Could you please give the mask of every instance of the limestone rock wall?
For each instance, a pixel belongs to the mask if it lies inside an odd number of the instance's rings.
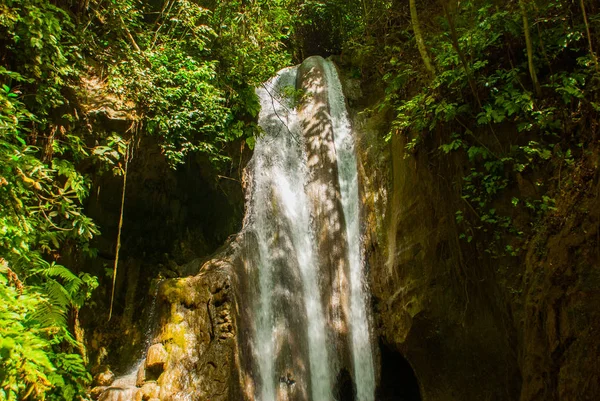
[[[382,131],[386,128],[384,116],[379,121],[372,119],[354,120],[361,133],[360,139],[364,211],[368,238],[367,251],[374,310],[378,333],[383,342],[402,354],[412,366],[419,383],[423,400],[514,400],[518,389],[519,376],[517,359],[512,342],[515,336],[506,311],[502,309],[502,295],[498,290],[492,273],[477,265],[476,258],[465,253],[458,241],[459,234],[454,224],[455,198],[461,199],[444,180],[426,155],[405,158],[403,140],[397,136],[390,144],[381,144]]]
[[[97,379],[98,385],[105,385],[91,391],[101,401],[137,401],[158,399],[162,401],[197,400],[226,401],[239,399],[236,392],[239,387],[238,358],[235,297],[232,282],[232,260],[229,254],[222,253],[204,264],[196,274],[187,277],[164,280],[158,283],[157,308],[158,321],[157,328],[149,340],[150,345],[144,357],[130,375],[103,383]],[[106,377],[104,372],[98,379]]]
[[[492,259],[472,245],[483,238],[475,237],[472,244],[459,240],[460,231],[455,222],[455,211],[461,209],[460,183],[462,160],[439,156],[435,151],[407,154],[403,137],[395,134],[388,144],[383,139],[389,130],[390,117],[384,113],[357,113],[365,108],[365,96],[355,90],[357,83],[346,80],[350,104],[354,104],[354,127],[358,132],[367,256],[377,331],[385,349],[400,353],[410,364],[415,374],[423,400],[449,401],[486,400],[591,400],[600,393],[598,316],[600,309],[599,248],[599,203],[597,151],[590,152],[557,196],[557,211],[550,213],[536,233],[528,241],[523,256]],[[442,143],[443,135],[433,135],[421,149],[437,149]],[[528,191],[525,182],[514,191]]]
[[[182,399],[190,396],[194,399],[228,400],[230,395],[232,369],[236,347],[234,321],[232,313],[231,266],[227,260],[213,260],[206,263],[198,275],[181,279],[174,279],[163,282],[159,291],[159,297],[164,312],[160,322],[161,329],[154,341],[164,347],[164,356],[154,365],[150,364],[153,354],[150,347],[145,364],[147,374],[154,377],[160,389],[159,398],[166,401]]]

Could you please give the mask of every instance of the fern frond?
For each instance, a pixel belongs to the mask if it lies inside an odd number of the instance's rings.
[[[75,277],[77,279],[66,282],[64,285],[65,290],[67,291],[71,299],[75,298],[78,294],[80,290],[80,289],[84,283],[79,277]]]
[[[70,307],[71,301],[71,295],[65,288],[61,283],[53,279],[48,279],[45,284],[44,287],[46,294],[50,300],[51,303],[66,310]]]
[[[58,282],[52,279],[48,279],[41,289],[45,296],[46,300],[40,303],[38,308],[35,313],[32,314],[31,318],[39,322],[42,327],[56,327],[67,328],[67,318],[71,303],[71,297],[62,285]]]
[[[42,272],[51,267],[51,264],[47,261],[38,253],[34,253],[29,260],[33,267],[36,272]]]
[[[52,327],[57,328],[67,328],[67,311],[47,301],[39,304],[38,308],[30,317],[30,319],[37,321],[41,327],[50,328]]]
[[[76,275],[67,268],[61,265],[53,263],[41,273],[47,277],[56,278],[61,278],[66,282],[81,281],[77,275]]]

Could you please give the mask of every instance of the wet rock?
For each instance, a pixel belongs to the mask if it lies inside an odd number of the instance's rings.
[[[109,387],[104,387],[92,390],[94,395],[99,394],[98,401],[134,401],[137,393],[139,389],[136,385],[136,381],[139,370],[133,369],[132,371],[125,375],[116,378]]]
[[[329,87],[327,83],[327,70],[325,61],[318,55],[306,59],[298,69],[296,86],[307,94],[298,105],[298,116],[305,142],[305,149],[307,156],[307,166],[311,172],[307,179],[305,190],[316,235],[315,239],[317,263],[325,316],[335,333],[330,339],[334,357],[331,363],[349,367],[351,357],[347,346],[348,342],[350,305],[349,292],[345,290],[349,284],[350,271],[347,256],[346,225],[338,176],[338,170],[334,136],[334,121],[330,115]]]
[[[471,401],[482,399],[482,394],[493,394],[496,401],[518,400],[519,370],[516,355],[509,350],[514,331],[502,309],[506,305],[500,288],[492,279],[493,266],[484,263],[468,242],[459,240],[461,232],[453,216],[465,201],[455,194],[452,186],[439,185],[441,177],[448,182],[454,182],[453,171],[446,167],[434,171],[431,167],[432,160],[426,155],[405,157],[407,140],[400,135],[393,135],[390,149],[382,151],[373,135],[382,129],[382,121],[360,121],[358,117],[353,126],[361,127],[362,137],[358,150],[362,161],[361,180],[365,188],[363,210],[370,238],[366,243],[369,248],[368,263],[371,267],[369,281],[381,340],[407,359],[422,389],[422,399],[455,400]],[[379,159],[383,153],[388,159],[387,166]],[[384,371],[380,375],[385,377],[390,372]]]
[[[162,344],[158,343],[151,346],[148,351],[146,359],[144,365],[145,373],[144,382],[151,381],[156,381],[160,376],[163,373],[166,361],[167,361],[168,355]]]
[[[148,350],[145,365],[146,370],[153,369],[158,369],[162,370],[163,367],[167,359],[167,354],[162,344],[158,343],[151,346]]]
[[[135,400],[136,392],[137,394],[138,389],[134,387],[109,387],[100,396],[98,401],[131,401]]]
[[[238,397],[230,397],[230,384],[236,367],[233,356],[236,351],[234,317],[231,313],[231,303],[232,299],[230,277],[228,270],[232,267],[222,259],[209,260],[203,267],[201,273],[195,276],[165,281],[158,294],[162,304],[164,324],[155,340],[159,342],[149,349],[145,363],[143,379],[137,383],[142,386],[140,400],[146,400],[154,398],[164,400],[192,399],[217,401],[238,400]]]
[[[146,381],[146,377],[145,362],[141,364],[140,364],[139,368],[137,372],[135,385],[140,388],[144,383]]]
[[[145,401],[151,399],[158,399],[160,391],[160,387],[155,383],[145,383],[142,387],[136,394],[135,401]]]
[[[296,382],[293,377],[293,376],[289,371],[286,375],[282,376],[280,376],[279,382],[282,383],[286,384],[287,386],[291,386],[295,384]]]
[[[107,388],[106,386],[99,386],[92,388],[92,390],[90,392],[90,397],[94,400],[98,400],[98,399],[101,395]]]
[[[108,386],[114,381],[115,377],[114,373],[107,368],[109,367],[105,367],[102,371],[98,373],[94,376],[93,383],[96,386],[104,386],[104,387]]]

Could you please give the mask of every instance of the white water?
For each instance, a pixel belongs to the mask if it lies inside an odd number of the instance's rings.
[[[357,393],[357,401],[370,401],[374,400],[375,382],[373,360],[369,332],[369,322],[365,300],[367,292],[365,286],[363,271],[359,213],[359,199],[357,165],[351,127],[346,108],[341,85],[335,66],[331,61],[326,61],[324,66],[329,90],[328,94],[330,109],[330,114],[333,124],[339,182],[346,227],[348,246],[348,257],[350,268],[350,321],[355,382]]]
[[[103,393],[99,396],[99,401],[135,401],[137,393],[139,389],[136,385],[138,373],[144,363],[148,350],[152,344],[154,333],[156,329],[157,319],[155,319],[156,311],[156,302],[161,280],[158,280],[155,286],[144,331],[144,346],[142,351],[142,355],[129,369],[126,374],[117,377]]]
[[[297,116],[292,103],[282,93],[285,88],[294,88],[297,68],[290,68],[283,71],[256,91],[261,101],[261,111],[258,122],[265,131],[265,136],[257,140],[254,156],[256,161],[254,191],[251,209],[255,217],[253,227],[258,237],[260,261],[260,303],[256,330],[257,356],[262,382],[259,400],[272,401],[276,399],[276,383],[281,372],[274,372],[278,337],[287,329],[273,321],[273,269],[271,258],[281,257],[272,244],[272,239],[280,237],[274,219],[282,219],[284,225],[288,227],[294,254],[301,272],[306,313],[308,325],[308,343],[312,401],[327,401],[331,399],[331,383],[328,362],[325,326],[319,289],[313,242],[310,226],[310,213],[304,189],[306,177],[306,164]],[[273,216],[273,210],[264,206],[277,204],[277,216]]]
[[[281,71],[257,91],[261,104],[259,123],[265,134],[257,139],[253,159],[253,180],[249,211],[249,230],[255,233],[258,244],[256,254],[258,269],[258,298],[255,303],[253,342],[254,356],[258,370],[255,397],[258,401],[287,400],[290,386],[306,386],[306,399],[313,401],[333,401],[333,379],[337,374],[331,361],[335,359],[328,338],[322,295],[319,287],[321,283],[310,207],[305,190],[310,174],[307,167],[305,145],[292,99],[284,95],[286,88],[295,89],[297,68],[293,67]],[[350,332],[350,342],[347,346],[351,353],[357,401],[373,401],[375,385],[361,247],[357,165],[352,134],[339,79],[334,64],[326,61],[323,66],[328,87],[329,116],[332,121],[343,212],[346,226],[350,287],[345,289],[350,294],[350,311],[348,325]],[[306,339],[308,354],[295,359],[308,362],[309,377],[293,377],[298,381],[291,385],[280,380],[286,373],[278,361],[286,348],[282,345],[290,339],[289,330],[307,331],[294,339]],[[289,270],[298,269],[302,289],[293,290],[284,298],[279,294],[286,285],[279,285],[281,270],[281,260],[289,260]],[[283,311],[279,300],[300,297],[303,310]],[[289,317],[305,313],[305,326],[296,322],[294,327],[289,327]],[[302,347],[297,344],[291,353],[302,353]]]

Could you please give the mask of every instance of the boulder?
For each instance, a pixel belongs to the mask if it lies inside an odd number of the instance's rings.
[[[106,367],[101,371],[94,376],[93,384],[96,386],[104,387],[109,386],[111,385],[115,378],[115,376],[113,372],[107,367]]]
[[[156,368],[162,369],[167,359],[168,355],[164,348],[164,346],[160,343],[151,346],[148,350],[145,365],[146,370],[153,369],[158,369]]]
[[[90,390],[90,396],[92,400],[98,400],[100,396],[107,388],[106,386],[96,386]]]
[[[151,399],[158,399],[160,388],[156,383],[145,383],[142,387],[136,394],[135,401],[143,401]]]

